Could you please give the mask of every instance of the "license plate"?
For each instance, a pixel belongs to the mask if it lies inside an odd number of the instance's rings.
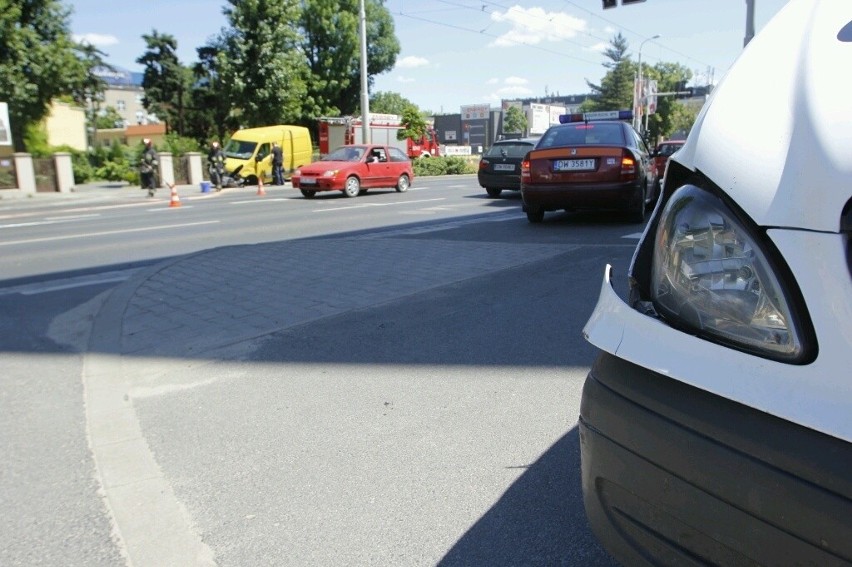
[[[308,177],[302,177],[300,180],[300,185],[312,185],[316,184],[316,178]]]
[[[495,164],[493,168],[494,168],[495,171],[513,171],[516,169],[515,168],[514,164]]]
[[[558,160],[554,161],[553,168],[554,171],[587,171],[595,169],[595,159],[573,159],[571,160]]]

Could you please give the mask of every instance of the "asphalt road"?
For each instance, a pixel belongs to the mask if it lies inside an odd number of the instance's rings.
[[[579,444],[576,427],[582,383],[595,354],[580,332],[595,302],[606,262],[624,275],[640,227],[603,215],[553,215],[540,225],[528,224],[515,197],[491,202],[470,178],[414,192],[312,202],[286,198],[261,204],[243,194],[185,204],[164,213],[158,205],[94,202],[57,216],[96,214],[78,234],[111,233],[89,239],[58,231],[20,234],[3,242],[50,238],[49,244],[28,242],[1,261],[20,267],[17,276],[0,283],[0,365],[4,379],[0,408],[9,472],[0,479],[0,508],[7,520],[0,538],[0,564],[62,563],[69,565],[119,565],[125,562],[92,478],[80,376],[87,325],[108,292],[140,266],[200,247],[304,237],[333,238],[390,234],[428,246],[437,241],[559,245],[564,251],[548,258],[407,295],[394,290],[393,299],[329,316],[196,357],[131,357],[125,361],[139,376],[131,395],[146,444],[211,555],[205,558],[222,565],[614,565],[587,529],[579,482]],[[163,231],[140,231],[142,223],[178,213],[182,222],[210,222],[202,240],[194,231],[168,233],[169,253],[146,251],[163,237]],[[0,213],[35,222],[57,213],[28,204],[17,210],[0,207]],[[56,249],[72,240],[100,253],[92,258]],[[352,288],[342,273],[339,291],[342,303]],[[50,231],[78,222],[49,223]],[[136,241],[143,233],[153,239],[145,245]],[[48,258],[38,266],[38,249]]]

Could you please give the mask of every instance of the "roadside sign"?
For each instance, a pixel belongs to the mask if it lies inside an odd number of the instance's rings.
[[[0,146],[12,146],[12,141],[10,123],[8,113],[8,104],[5,102],[0,102]]]

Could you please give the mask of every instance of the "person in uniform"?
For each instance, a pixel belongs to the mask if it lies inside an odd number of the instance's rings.
[[[283,150],[277,142],[273,142],[272,153],[272,161],[273,185],[284,185],[283,162]]]
[[[217,191],[221,191],[224,173],[225,156],[218,142],[214,141],[211,145],[207,158],[208,162],[208,170],[211,182],[213,183]]]
[[[148,191],[148,197],[154,197],[156,190],[156,168],[158,165],[158,159],[157,154],[153,147],[151,139],[143,139],[144,148],[140,158],[140,162],[139,167],[141,188]]]

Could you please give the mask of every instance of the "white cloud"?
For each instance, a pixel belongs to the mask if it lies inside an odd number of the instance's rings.
[[[501,85],[483,98],[494,104],[498,104],[502,99],[525,98],[533,95],[533,91],[526,86],[530,82],[522,77],[510,76],[502,79],[492,78],[485,82],[489,85]]]
[[[101,47],[119,44],[118,38],[112,35],[108,35],[92,33],[82,34],[83,35],[78,34],[73,36],[74,41],[78,43],[91,45],[95,47]]]
[[[410,77],[403,76],[399,76],[396,78],[397,82],[404,83],[412,83],[416,81],[414,78]]]
[[[536,45],[542,42],[557,42],[575,37],[587,30],[587,22],[563,12],[547,12],[540,7],[526,8],[516,5],[503,12],[496,11],[491,14],[492,21],[500,23],[508,23],[512,28],[489,45],[494,46],[515,46],[519,44]]]
[[[422,57],[412,56],[407,56],[400,59],[396,62],[396,67],[403,69],[403,68],[408,69],[426,66],[430,63],[428,60]]]
[[[522,78],[513,76],[504,79],[505,84],[510,85],[524,85],[530,82],[526,79]]]
[[[518,97],[522,98],[532,96],[533,92],[530,88],[517,85],[512,85],[503,87],[497,90],[496,93],[500,98],[514,98]]]
[[[604,42],[599,42],[585,49],[589,51],[599,52],[601,53],[605,51],[611,44]]]

